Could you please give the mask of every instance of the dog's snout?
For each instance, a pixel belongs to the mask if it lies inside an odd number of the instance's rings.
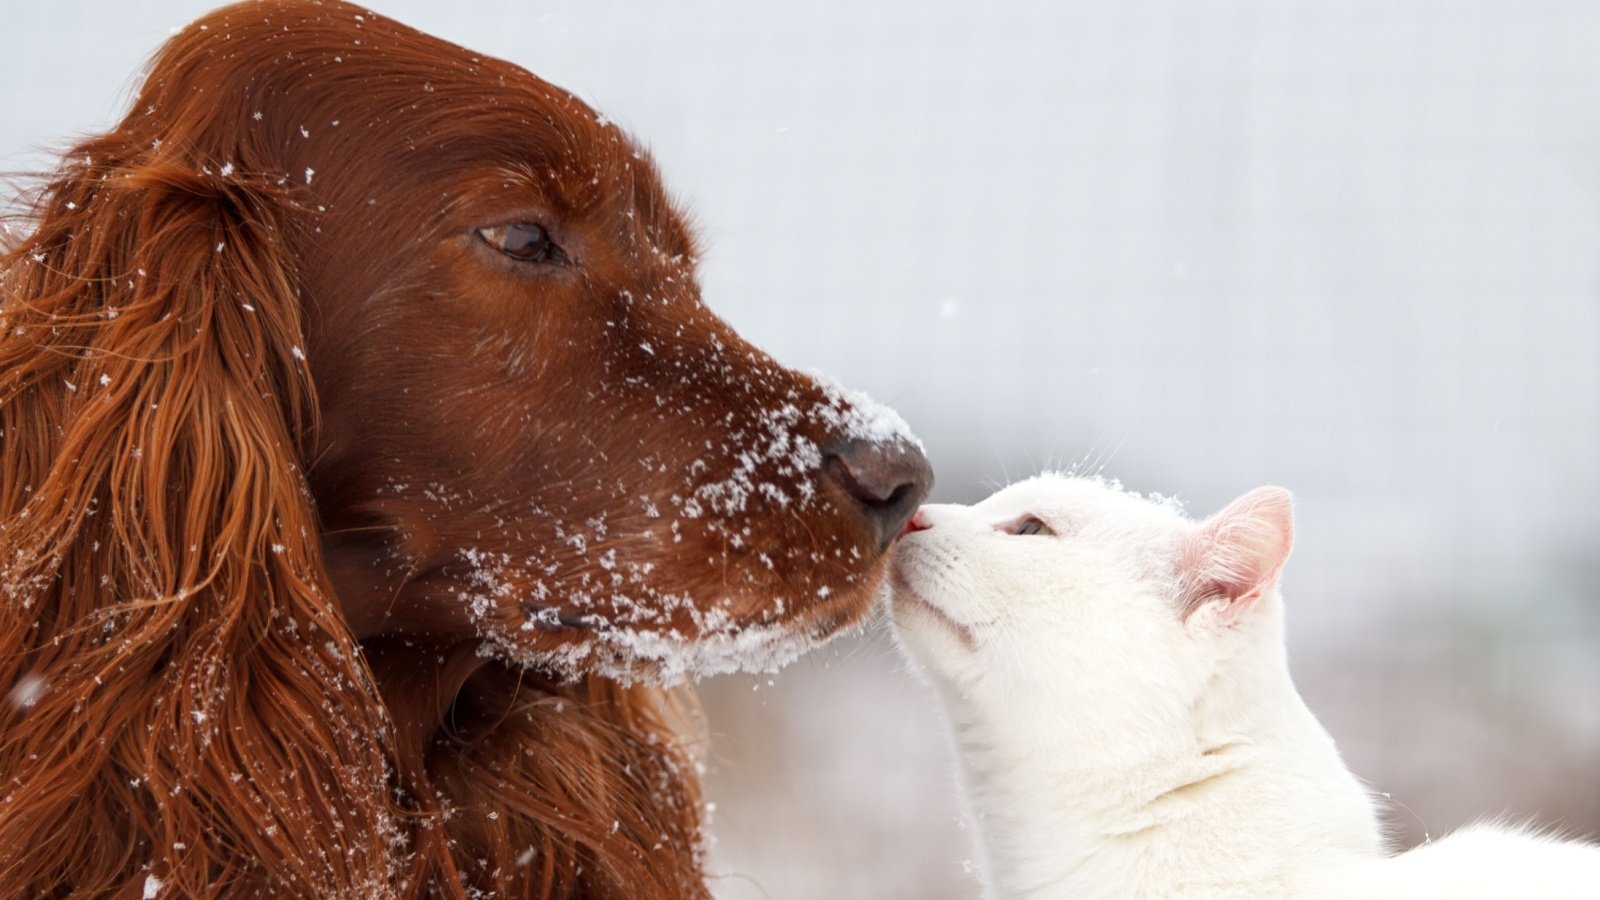
[[[900,441],[885,443],[851,440],[834,445],[825,452],[825,464],[829,474],[857,503],[872,527],[880,549],[886,548],[899,534],[919,508],[933,484],[933,472],[923,452],[912,444]]]

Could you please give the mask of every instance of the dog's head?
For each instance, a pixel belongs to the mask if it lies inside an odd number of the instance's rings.
[[[224,893],[299,896],[477,891],[504,895],[700,897],[699,804],[669,702],[655,689],[597,676],[662,678],[776,663],[864,615],[889,545],[929,486],[928,464],[902,423],[888,411],[772,362],[703,307],[695,284],[693,244],[642,150],[575,98],[525,73],[338,2],[260,0],[213,12],[165,44],[122,122],[75,145],[32,197],[23,230],[0,242],[0,653],[0,771],[17,786],[0,797],[0,872],[18,894]],[[492,657],[573,677],[572,683],[486,661]]]
[[[283,233],[307,317],[304,353],[318,394],[321,426],[309,473],[333,581],[356,634],[478,634],[513,661],[652,676],[778,662],[862,617],[874,593],[881,555],[929,488],[931,474],[917,443],[897,416],[867,400],[780,365],[742,339],[701,302],[692,232],[672,205],[647,154],[622,131],[571,95],[510,64],[480,56],[351,6],[253,3],[214,13],[159,58],[125,128],[147,127],[150,142],[181,142],[214,174],[274,182],[288,202]],[[194,122],[185,134],[156,125]]]

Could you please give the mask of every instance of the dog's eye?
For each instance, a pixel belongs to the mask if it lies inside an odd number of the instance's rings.
[[[546,229],[537,224],[523,222],[477,229],[477,235],[491,247],[507,256],[520,261],[559,265],[567,262],[567,257],[560,247],[551,240]]]
[[[1012,534],[1025,536],[1040,535],[1054,535],[1055,533],[1048,525],[1036,517],[1029,516],[1021,520],[1013,529]]]

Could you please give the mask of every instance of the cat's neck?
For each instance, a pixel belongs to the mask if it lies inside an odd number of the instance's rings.
[[[1263,896],[1286,895],[1309,869],[1379,854],[1378,832],[1370,801],[1339,759],[1332,742],[1301,701],[1281,660],[1267,655],[1241,668],[1229,670],[1194,714],[1199,727],[1166,735],[1141,734],[1135,741],[1062,742],[1063,729],[1074,727],[1037,708],[978,708],[961,697],[946,696],[994,895],[1002,898],[1212,896],[1238,889]]]

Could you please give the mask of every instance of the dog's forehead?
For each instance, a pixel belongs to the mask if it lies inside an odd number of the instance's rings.
[[[616,124],[569,91],[512,62],[461,47],[365,9],[341,3],[266,3],[225,8],[190,26],[182,49],[168,49],[156,60],[135,120],[143,127],[147,112],[179,120],[184,103],[237,113],[238,121],[227,124],[264,155],[248,164],[314,187],[327,200],[392,208],[396,197],[436,196],[440,214],[471,205],[485,180],[519,187],[518,195],[556,215],[605,211],[637,219],[669,255],[694,258],[693,232],[674,208],[647,151]]]
[[[287,128],[288,144],[341,135],[366,144],[370,160],[386,156],[402,164],[406,157],[468,159],[498,156],[529,162],[567,161],[576,169],[615,168],[620,161],[638,156],[638,149],[609,120],[574,95],[517,64],[446,41],[360,7],[342,3],[269,2],[223,8],[189,26],[182,48],[167,48],[152,64],[151,77],[157,83],[170,79],[180,92],[201,94],[212,105],[251,111],[257,129]]]

